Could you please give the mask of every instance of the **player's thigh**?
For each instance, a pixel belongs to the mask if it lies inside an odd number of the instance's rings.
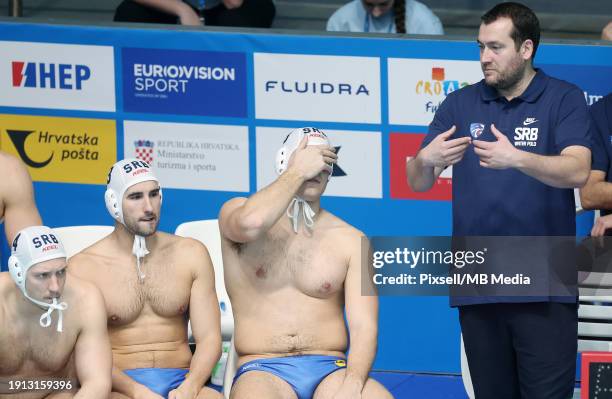
[[[289,384],[280,378],[270,373],[258,371],[250,371],[241,375],[232,387],[230,398],[235,399],[297,399],[295,392]]]
[[[219,392],[214,389],[205,386],[201,389],[196,398],[197,399],[223,399],[223,395]]]
[[[129,397],[121,393],[117,392],[111,392],[110,399],[130,399]]]
[[[343,369],[334,372],[323,379],[315,391],[312,399],[324,399],[333,398],[334,394],[339,390],[344,380],[346,371]],[[383,386],[377,381],[371,378],[368,378],[362,391],[362,399],[392,399],[393,397],[384,386]]]

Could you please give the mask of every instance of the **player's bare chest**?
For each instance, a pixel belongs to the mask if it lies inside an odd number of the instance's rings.
[[[133,273],[124,270],[116,279],[106,281],[100,285],[106,304],[108,321],[110,325],[118,325],[129,324],[145,313],[149,312],[160,317],[172,317],[183,314],[187,311],[189,303],[190,293],[193,280],[190,274],[169,264],[168,268],[156,267],[143,268],[145,276],[141,279],[134,270]]]
[[[247,247],[242,255],[243,261],[247,266],[247,274],[252,284],[269,288],[273,288],[285,285],[292,285],[307,295],[322,298],[328,297],[342,290],[347,270],[347,263],[342,252],[331,243],[316,239],[302,240],[291,237],[287,239],[277,239],[273,238],[252,247]]]
[[[56,331],[54,322],[48,329],[33,324],[28,327],[17,326],[9,333],[0,335],[0,347],[4,348],[0,365],[0,375],[16,375],[26,373],[33,375],[50,375],[63,372],[67,366],[76,343],[77,334],[75,326],[70,326],[71,322],[64,317],[64,331],[60,333]]]

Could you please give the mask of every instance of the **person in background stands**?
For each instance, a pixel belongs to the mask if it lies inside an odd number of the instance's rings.
[[[421,34],[440,35],[444,34],[443,27],[438,17],[426,6],[420,2],[413,0],[354,0],[335,11],[328,21],[327,26],[327,31],[360,32],[380,33]]]
[[[275,16],[275,6],[272,0],[144,0],[124,0],[115,10],[114,22],[154,23],[167,24],[177,24],[197,26],[205,25],[210,26],[246,27],[257,28],[270,28]]]

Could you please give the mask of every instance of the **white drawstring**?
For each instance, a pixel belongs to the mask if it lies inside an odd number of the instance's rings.
[[[140,282],[144,282],[145,274],[141,271],[140,259],[149,254],[149,252],[146,246],[146,242],[144,236],[135,235],[135,237],[132,252],[136,256],[137,264],[137,269],[138,275]]]
[[[52,320],[51,315],[55,309],[58,311],[58,318],[57,331],[62,333],[63,329],[63,311],[67,309],[68,305],[64,302],[58,303],[56,298],[53,299],[53,303],[49,304],[44,302],[34,300],[31,298],[27,298],[42,306],[48,307],[47,311],[41,315],[39,322],[41,326],[46,328],[50,325]]]
[[[314,218],[316,214],[305,200],[299,197],[294,197],[292,201],[289,205],[286,213],[289,218],[292,219],[293,229],[296,234],[298,231],[298,227],[300,208],[300,203],[302,206],[302,212],[304,223],[308,228],[312,228],[314,222]]]

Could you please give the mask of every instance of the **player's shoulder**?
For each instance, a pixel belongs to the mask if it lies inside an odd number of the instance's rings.
[[[200,241],[196,239],[162,232],[158,232],[159,238],[162,242],[162,248],[180,253],[181,258],[188,258],[197,256],[201,256],[203,252],[207,252],[206,246]]]
[[[92,325],[90,321],[100,317],[106,318],[106,307],[103,295],[99,288],[92,282],[88,281],[73,274],[69,274],[67,278],[64,290],[63,299],[67,304],[71,315],[76,315],[76,319],[81,328],[85,328]]]
[[[99,273],[103,273],[103,270],[107,270],[117,263],[116,251],[113,250],[109,242],[109,237],[107,236],[96,242],[72,256],[68,260],[68,270],[69,274],[77,276],[83,279],[92,280]]]
[[[176,250],[177,248],[182,249],[186,247],[191,247],[195,245],[195,240],[191,238],[159,231],[156,232],[157,239],[162,249],[169,249]]]
[[[103,307],[104,301],[103,303],[102,295],[98,287],[93,283],[71,273],[66,280],[66,285],[65,289],[70,296],[66,299],[70,306],[76,306],[88,312],[93,307]]]
[[[360,239],[366,235],[361,231],[341,218],[325,210],[325,219],[324,226],[327,230],[335,235],[341,236],[347,239]]]
[[[68,263],[71,267],[81,267],[92,264],[96,264],[103,263],[105,258],[106,258],[113,252],[106,249],[108,245],[107,242],[110,237],[105,237],[100,240],[85,248],[79,252],[75,254],[69,258]]]
[[[205,244],[198,240],[190,237],[184,237],[172,234],[163,233],[163,238],[165,241],[164,247],[161,251],[167,251],[166,256],[170,255],[182,269],[190,270],[195,277],[203,268],[212,270],[212,264],[210,260],[210,255],[208,249]]]
[[[69,288],[72,296],[73,295],[79,300],[90,298],[95,295],[98,290],[95,284],[79,277],[75,275],[68,275],[66,282],[67,288]]]

